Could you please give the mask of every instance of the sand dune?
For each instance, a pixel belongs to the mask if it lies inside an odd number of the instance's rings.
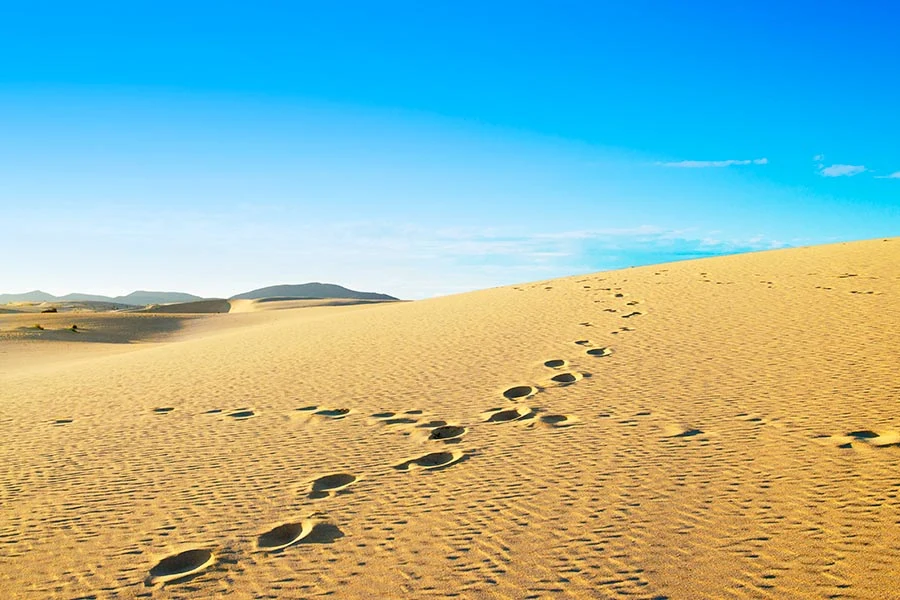
[[[900,458],[900,240],[890,239],[708,259],[559,279],[410,303],[324,307],[214,315],[138,314],[127,318],[180,319],[181,332],[116,353],[69,357],[71,343],[48,341],[39,347],[45,369],[3,368],[18,349],[38,342],[9,335],[0,362],[0,591],[2,598],[319,598],[461,597],[466,598],[896,598],[900,553],[897,465]],[[3,315],[4,332],[12,319],[33,320],[35,315]]]
[[[222,299],[208,299],[206,300],[192,301],[158,305],[150,305],[135,312],[179,314],[192,314],[201,313],[205,314],[214,313],[228,313],[231,309],[231,305],[229,301]]]

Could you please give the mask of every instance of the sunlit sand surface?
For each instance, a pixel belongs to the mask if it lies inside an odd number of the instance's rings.
[[[897,598],[900,554],[900,239],[767,252],[630,269],[494,289],[418,302],[332,306],[243,304],[215,311],[129,313],[0,315],[0,598],[406,598]]]

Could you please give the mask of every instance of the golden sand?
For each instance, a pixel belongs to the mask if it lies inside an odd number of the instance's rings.
[[[46,339],[25,330],[36,315],[0,315],[0,598],[318,598],[460,597],[465,598],[898,598],[900,591],[900,240],[893,239],[707,259],[582,276],[409,303],[316,307],[212,315],[124,314],[96,316],[79,340]],[[39,315],[45,322],[61,336],[71,315]]]

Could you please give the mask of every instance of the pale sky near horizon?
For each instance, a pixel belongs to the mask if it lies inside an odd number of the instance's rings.
[[[599,2],[385,2],[273,2],[245,3],[96,2],[84,7],[60,2],[4,9],[0,35],[0,74],[0,294],[25,292],[125,294],[136,289],[181,291],[219,297],[273,284],[322,281],[411,299],[650,263],[753,250],[900,235],[900,80],[893,75],[900,52],[900,38],[893,32],[900,10],[871,1],[840,7],[809,2],[724,6],[720,3]]]

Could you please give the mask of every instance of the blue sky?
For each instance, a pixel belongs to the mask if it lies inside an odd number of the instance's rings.
[[[415,298],[700,255],[900,235],[900,101],[898,9],[881,2],[836,3],[604,2],[156,2],[4,6],[0,27],[0,223],[0,291],[126,293],[134,289],[173,289],[216,297],[270,284],[317,280]]]

